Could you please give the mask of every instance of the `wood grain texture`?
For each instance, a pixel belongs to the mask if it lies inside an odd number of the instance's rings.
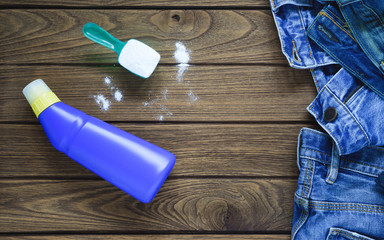
[[[4,233],[17,232],[71,231],[105,232],[112,231],[136,232],[143,231],[147,232],[156,231],[170,232],[175,231],[216,231],[246,232],[290,231],[291,225],[293,202],[293,197],[296,186],[296,180],[246,179],[175,179],[166,181],[153,201],[148,204],[141,203],[105,181],[93,181],[17,180],[0,180],[0,232]]]
[[[177,158],[175,166],[171,173],[170,177],[201,176],[244,177],[249,176],[256,177],[260,176],[269,177],[275,176],[294,177],[298,176],[296,161],[297,138],[299,131],[303,126],[299,124],[285,124],[281,125],[269,124],[223,124],[112,124],[118,127],[174,153]],[[16,125],[0,124],[0,147],[0,158],[1,166],[0,177],[41,177],[64,178],[98,178],[97,176],[52,147],[41,127],[36,125]],[[315,127],[306,124],[305,127]]]
[[[191,52],[191,63],[264,63],[273,63],[288,64],[281,51],[277,33],[272,16],[269,10],[131,10],[13,10],[0,10],[0,21],[2,26],[0,34],[0,63],[12,64],[49,63],[117,63],[117,55],[109,49],[95,43],[83,36],[82,29],[83,25],[88,22],[94,22],[107,30],[113,35],[123,41],[133,38],[144,42],[159,52],[162,57],[160,63],[175,64],[174,54],[176,41],[182,41]]]
[[[274,66],[190,66],[184,74],[183,82],[176,80],[177,67],[171,66],[160,66],[149,79],[145,80],[135,76],[121,67],[109,67],[91,66],[87,67],[55,66],[0,66],[0,79],[2,79],[2,93],[0,97],[0,121],[37,121],[22,93],[22,89],[31,81],[38,78],[44,79],[48,85],[62,101],[91,115],[107,121],[159,121],[161,115],[164,121],[218,121],[222,122],[229,121],[313,121],[313,117],[305,109],[316,96],[316,91],[311,77],[308,71],[292,69],[288,67]],[[122,102],[113,101],[110,109],[106,112],[102,112],[92,96],[102,93],[112,100],[111,91],[104,82],[105,75],[113,78],[113,86],[123,91],[124,98]],[[165,98],[163,92],[167,90]]]
[[[66,7],[152,7],[150,8],[159,7],[164,7],[168,8],[175,7],[199,7],[197,8],[206,7],[269,7],[269,3],[268,0],[240,0],[236,1],[230,0],[197,0],[191,1],[169,0],[111,0],[107,1],[101,0],[89,0],[85,1],[67,0],[52,0],[48,1],[40,0],[31,0],[27,1],[21,0],[1,0],[0,6],[43,6]]]
[[[108,235],[102,234],[104,235],[57,235],[59,236],[51,235],[47,236],[43,235],[37,235],[30,236],[26,235],[20,236],[4,236],[4,239],[11,240],[85,240],[90,240],[88,239],[97,240],[168,240],[172,239],[183,240],[290,240],[290,235],[286,234],[276,235],[270,234],[266,235],[252,234],[243,234],[239,235],[231,234],[222,235],[208,234],[198,234],[182,235],[178,234],[166,235],[132,235],[128,234],[122,235],[117,234],[115,235]]]

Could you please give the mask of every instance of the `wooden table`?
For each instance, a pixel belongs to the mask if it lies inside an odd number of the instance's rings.
[[[243,239],[289,239],[293,209],[293,199],[298,173],[296,162],[297,136],[301,127],[317,127],[305,108],[317,94],[309,71],[291,69],[281,51],[277,33],[267,0],[210,1],[144,0],[119,1],[35,0],[2,0],[0,4],[0,74],[1,84],[0,109],[0,238],[15,239]],[[21,92],[25,84],[42,77],[63,102],[101,119],[173,152],[177,157],[176,165],[155,199],[148,205],[139,202],[54,149],[50,143]],[[81,27],[88,22],[94,22],[122,40],[137,39],[156,49],[161,55],[161,62],[151,77],[144,81],[117,65],[117,55],[108,49],[94,43],[83,36]],[[180,80],[177,75],[179,68],[174,58],[175,44],[180,41],[190,51],[190,64]],[[112,101],[108,111],[101,111],[93,96],[102,93]],[[123,91],[123,102],[116,102],[110,94],[117,89]],[[105,77],[111,77],[111,86],[105,85]]]

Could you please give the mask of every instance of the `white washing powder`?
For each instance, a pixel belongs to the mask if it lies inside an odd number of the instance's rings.
[[[122,92],[121,91],[117,89],[118,90],[115,90],[114,94],[114,98],[117,102],[121,102],[123,98]]]
[[[118,58],[118,62],[124,67],[133,73],[139,76],[144,78],[148,78],[152,73],[154,71],[160,60],[160,54],[153,49],[147,45],[139,41],[134,39],[130,39],[124,46],[120,53]]]
[[[109,76],[106,76],[104,79],[104,83],[108,86],[111,84],[112,80],[113,79]]]
[[[107,99],[104,95],[100,94],[92,96],[94,97],[95,101],[99,106],[101,110],[105,112],[105,111],[109,110],[111,103],[111,101]]]
[[[113,83],[113,77],[111,76],[106,75],[104,78],[104,83],[107,87],[106,91],[107,90],[109,90],[110,94],[113,98],[114,101],[118,102],[122,102],[123,100],[123,95],[122,91],[115,87]],[[98,104],[100,108],[103,112],[108,111],[112,103],[112,101],[108,99],[108,97],[102,94],[97,94],[99,95],[94,95],[92,96],[97,104]]]
[[[178,82],[182,82],[183,80],[183,75],[190,65],[188,63],[190,59],[190,55],[191,51],[186,48],[184,44],[180,41],[179,41],[175,43],[176,50],[174,53],[174,57],[176,61],[178,64],[178,71],[177,78]]]

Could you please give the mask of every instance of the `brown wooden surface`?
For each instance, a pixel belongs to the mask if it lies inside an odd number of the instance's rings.
[[[313,120],[306,108],[316,95],[309,72],[278,66],[191,66],[184,75],[184,82],[176,81],[177,67],[173,66],[159,66],[151,78],[144,80],[131,74],[120,67],[110,67],[46,66],[42,67],[30,66],[0,66],[0,79],[2,79],[2,95],[0,95],[0,121],[37,121],[30,108],[23,97],[21,92],[24,86],[36,78],[42,78],[59,97],[62,101],[91,115],[107,121],[155,121],[159,114],[166,115],[167,111],[162,111],[161,106],[165,106],[174,115],[165,116],[165,120],[172,121],[305,121]],[[112,105],[110,110],[106,112],[100,111],[92,96],[101,93],[108,93],[104,80],[105,76],[111,76],[116,87],[124,91],[124,101]],[[187,94],[191,89],[200,99],[192,105]],[[160,100],[151,107],[145,107],[143,103],[156,99]],[[168,90],[167,99],[161,99],[163,90]]]
[[[118,127],[173,152],[178,158],[170,177],[194,176],[261,177],[275,176],[294,177],[298,174],[296,162],[296,156],[297,134],[303,126],[299,124],[247,124],[169,124],[162,125],[153,124],[113,124]],[[97,176],[61,153],[52,148],[40,125],[16,125],[0,124],[0,145],[7,147],[1,152],[0,158],[1,166],[0,177],[18,177],[29,176],[91,178],[97,178]],[[316,125],[306,125],[304,126],[314,128]],[[26,155],[30,156],[29,160],[25,161]]]
[[[301,127],[319,128],[305,109],[317,94],[309,71],[291,69],[282,53],[268,0],[214,1],[167,1],[153,0],[107,1],[99,0],[77,1],[5,0],[0,2],[0,68],[1,91],[0,98],[0,239],[148,239],[152,240],[179,239],[271,239],[276,240],[289,239],[293,210],[293,200],[298,172],[296,164],[297,135]],[[36,78],[42,78],[64,102],[173,152],[177,158],[176,165],[155,199],[150,204],[142,204],[54,149],[51,145],[21,92],[25,85]],[[152,76],[144,81],[118,66],[115,52],[94,43],[83,36],[81,27],[88,22],[95,22],[123,41],[135,38],[151,46],[161,54],[161,62]],[[113,86],[123,91],[123,102],[112,101],[111,109],[103,113],[92,98],[100,93],[112,98],[104,81],[104,77],[112,77]],[[191,62],[181,81],[177,80],[177,68],[174,54],[176,41],[182,41],[190,51]],[[187,94],[192,91],[199,98],[193,103]]]
[[[117,55],[109,49],[94,43],[82,35],[82,28],[85,23],[92,22],[98,24],[122,41],[126,41],[132,38],[142,41],[157,50],[161,55],[161,63],[174,64],[175,60],[173,56],[175,49],[175,42],[181,40],[191,51],[191,64],[202,63],[274,63],[287,64],[281,52],[276,29],[272,16],[269,10],[150,10],[50,10],[46,9],[20,10],[12,10],[6,9],[0,11],[0,21],[5,29],[1,39],[0,52],[0,63],[56,63],[117,63]],[[179,22],[171,16],[178,15],[180,18]]]
[[[26,1],[20,0],[3,0],[0,2],[0,6],[32,6],[61,7],[153,7],[191,7],[195,8],[208,7],[214,7],[218,8],[223,7],[270,7],[268,0],[236,0],[238,1],[230,0],[197,0],[191,1],[169,0],[111,0],[107,1],[103,0],[89,0],[85,1],[67,0],[52,0],[48,1],[40,0],[30,0]]]
[[[32,236],[25,235],[19,236],[5,236],[5,239],[10,240],[78,240],[90,239],[97,240],[165,240],[169,239],[188,240],[227,240],[285,240],[289,240],[290,238],[289,234],[276,235],[270,234],[266,235],[256,234],[244,234],[240,235],[228,234],[224,235],[212,234],[198,234],[182,235],[178,234],[166,235],[124,235],[120,234],[114,235],[106,235],[76,235],[46,236],[42,235]]]
[[[178,231],[250,231],[289,231],[293,207],[292,194],[296,187],[296,180],[252,179],[186,179],[167,180],[154,200],[148,204],[141,203],[105,181],[101,180],[88,181],[74,180],[0,180],[0,195],[5,196],[1,198],[1,232],[37,232],[54,230],[58,231],[122,231],[128,232],[137,231],[161,231],[165,232]]]

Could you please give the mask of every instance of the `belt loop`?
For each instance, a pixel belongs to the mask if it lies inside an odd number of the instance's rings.
[[[335,143],[333,143],[332,148],[332,159],[330,167],[329,167],[326,179],[326,182],[329,184],[333,184],[336,180],[338,173],[338,172],[340,157]]]
[[[298,137],[297,152],[297,165],[300,172],[301,169],[300,157],[301,141],[301,137],[303,130],[304,129],[301,129],[299,134]]]

